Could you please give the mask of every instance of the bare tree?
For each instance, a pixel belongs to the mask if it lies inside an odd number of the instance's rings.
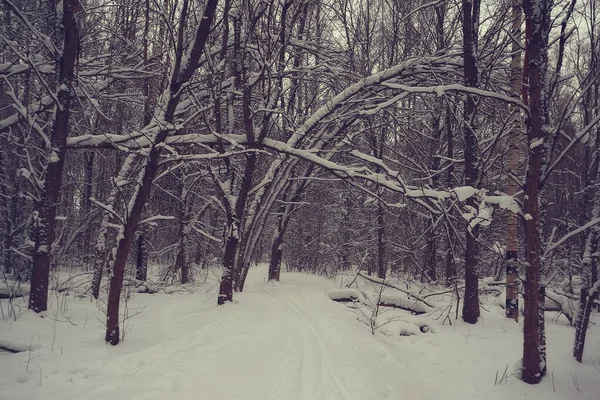
[[[539,194],[543,159],[546,147],[545,142],[549,140],[548,129],[549,114],[548,105],[548,88],[546,84],[548,68],[548,40],[551,24],[552,1],[546,0],[536,1],[524,0],[523,5],[526,24],[526,44],[524,68],[525,92],[525,103],[529,105],[529,115],[526,121],[529,154],[525,184],[525,198],[524,202],[526,243],[525,256],[527,264],[525,283],[524,328],[524,346],[522,376],[523,381],[529,383],[538,383],[546,373],[546,357],[544,327],[544,312],[540,302],[544,295],[540,291],[541,269],[541,252]]]

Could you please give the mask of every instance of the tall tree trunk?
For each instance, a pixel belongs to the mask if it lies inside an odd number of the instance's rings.
[[[107,308],[107,324],[105,340],[113,346],[120,342],[119,311],[120,299],[127,256],[145,204],[149,196],[152,183],[158,168],[158,163],[163,146],[170,130],[164,129],[155,133],[148,152],[144,161],[145,165],[140,174],[129,215],[125,223],[117,249],[113,266],[113,272],[111,277]],[[208,0],[188,54],[186,58],[187,62],[182,65],[184,28],[187,17],[188,0],[183,2],[180,18],[180,27],[178,35],[177,57],[174,64],[169,87],[163,94],[166,105],[164,109],[157,109],[155,116],[160,122],[157,126],[163,126],[173,123],[176,108],[179,102],[183,87],[189,80],[198,67],[200,59],[210,32],[210,28],[219,0]]]
[[[477,322],[479,315],[478,266],[478,246],[479,224],[472,225],[470,220],[467,224],[465,259],[465,294],[463,304],[462,315],[465,322],[473,324]],[[466,87],[478,87],[478,72],[476,62],[476,56],[480,0],[463,0],[463,41],[464,63],[464,76]],[[465,154],[465,185],[474,187],[478,186],[479,171],[478,142],[475,133],[475,111],[476,107],[475,98],[472,94],[467,94],[464,109],[463,122]],[[471,198],[466,201],[468,206],[476,208],[477,204],[475,198]]]
[[[73,91],[72,87],[77,50],[77,24],[75,18],[75,9],[76,0],[63,0],[62,24],[64,35],[64,43],[62,47],[62,55],[60,59],[60,71],[58,83],[58,102],[55,106],[55,113],[52,131],[47,167],[45,173],[43,190],[35,211],[36,238],[33,259],[33,265],[29,303],[29,308],[36,312],[41,312],[47,310],[48,288],[52,245],[55,237],[56,215],[62,180],[62,176],[66,155],[66,142],[68,137],[70,112]]]
[[[545,147],[542,143],[547,139],[549,117],[547,88],[548,38],[550,28],[551,0],[524,0],[523,5],[526,23],[526,45],[524,73],[525,85],[525,102],[528,103],[530,112],[526,122],[529,153],[525,186],[524,210],[527,217],[525,221],[525,236],[526,240],[525,255],[527,264],[525,285],[524,324],[523,330],[524,342],[522,377],[524,382],[534,384],[540,382],[546,371],[546,354],[543,335],[544,329],[543,311],[540,302],[541,256],[539,193]]]
[[[576,339],[573,352],[574,356],[578,362],[582,362],[587,332],[589,325],[591,312],[594,300],[600,292],[600,281],[597,281],[588,291],[588,287],[582,287],[581,292],[581,302],[584,306],[579,308],[576,330]]]
[[[238,234],[233,230],[237,230],[237,223],[231,221],[228,225],[228,233],[225,245],[223,260],[224,271],[221,279],[217,304],[222,305],[233,300],[233,284],[235,267],[236,267],[235,263],[238,240]]]
[[[87,218],[91,218],[93,190],[94,185],[93,182],[93,176],[95,152],[92,151],[85,156],[86,163],[85,176],[85,194],[84,211]],[[83,244],[84,256],[84,263],[88,269],[89,268],[89,264],[91,252],[89,251],[92,240],[92,230],[98,227],[92,224],[89,224],[86,230]]]
[[[507,216],[506,247],[506,316],[518,322],[519,312],[518,298],[519,290],[518,273],[517,216],[510,211]],[[513,41],[511,63],[511,95],[519,100],[521,92],[521,45],[520,41],[521,35],[522,13],[521,0],[513,0],[512,8],[513,16],[513,24],[511,32]],[[519,108],[513,107],[514,118],[509,135],[509,151],[507,179],[507,195],[514,196],[517,192],[517,173],[519,157],[519,147],[521,128],[521,116]]]
[[[385,256],[385,211],[382,199],[379,197],[377,200],[377,210],[376,227],[377,237],[376,235],[377,251],[376,270],[378,278],[382,279],[386,279],[387,266]],[[372,140],[373,156],[380,159],[383,159],[383,154],[385,142],[385,130],[383,127],[379,135],[373,133]],[[380,173],[381,169],[378,165],[375,169],[375,173]],[[383,190],[377,190],[378,196],[383,196]]]
[[[581,289],[579,305],[574,325],[576,330],[573,352],[574,356],[578,362],[582,362],[586,336],[593,302],[600,288],[593,289],[598,279],[597,273],[598,259],[598,227],[592,227],[587,233],[581,263]],[[596,130],[594,151],[593,152],[589,140],[586,149],[586,161],[591,158],[591,162],[584,165],[586,192],[585,190],[582,224],[600,217],[600,191],[595,187],[600,180],[600,125]],[[590,124],[592,114],[596,116],[600,114],[600,84],[597,79],[597,74],[600,68],[598,60],[598,45],[594,29],[590,31],[591,54],[589,76],[594,78],[592,93],[588,96],[588,100],[584,110],[584,125]],[[595,3],[590,3],[590,26],[595,27],[597,13]]]
[[[456,267],[453,243],[451,239],[452,232],[451,229],[447,228],[446,249],[445,271],[446,283],[447,286],[452,286],[456,281]],[[452,160],[454,156],[454,133],[452,127],[451,120],[452,113],[448,104],[445,111],[446,138],[447,144],[447,156],[449,160]],[[454,174],[454,165],[451,161],[447,170],[446,187],[452,187],[455,181]],[[451,215],[452,210],[448,211]],[[448,221],[448,225],[452,222]]]
[[[275,231],[271,247],[271,253],[269,265],[268,276],[269,281],[273,280],[278,281],[280,280],[280,275],[282,259],[282,255],[283,237],[284,233],[282,227],[282,220],[283,216],[278,216],[278,225]]]
[[[91,291],[92,295],[95,299],[99,298],[100,289],[104,270],[107,266],[112,266],[113,256],[112,252],[106,252],[106,246],[109,236],[109,225],[112,215],[109,210],[114,209],[117,202],[117,197],[121,189],[116,183],[112,187],[106,202],[106,207],[102,209],[102,217],[94,251],[94,271],[91,286]],[[129,154],[126,158],[119,171],[116,182],[120,182],[125,180],[134,166],[136,154]]]
[[[243,266],[243,252],[246,238],[242,237],[244,232],[244,218],[248,196],[251,188],[257,160],[256,152],[246,156],[246,160],[238,194],[230,197],[235,198],[235,204],[229,204],[226,208],[228,214],[227,238],[225,242],[225,248],[223,262],[224,271],[221,281],[217,304],[221,305],[233,299],[233,290],[239,288]],[[251,88],[245,79],[244,58],[241,40],[242,28],[242,16],[240,12],[232,16],[234,28],[234,38],[232,64],[231,68],[234,76],[234,86],[236,90],[242,92],[242,109],[244,129],[249,147],[253,147],[256,139],[250,106],[251,98]],[[236,120],[233,106],[234,98],[234,93],[230,92],[228,102],[228,130],[231,134],[235,128]],[[232,195],[234,178],[232,169],[228,167],[229,190]],[[238,260],[238,246],[242,241],[242,251]]]
[[[142,281],[147,281],[147,271],[148,267],[146,249],[146,233],[144,229],[140,233],[138,237],[137,247],[136,262],[136,279]]]
[[[303,183],[298,186],[296,185],[291,189],[294,194],[292,196],[292,204],[285,204],[286,197],[284,193],[283,204],[278,208],[277,219],[277,225],[273,237],[271,248],[271,254],[268,275],[268,280],[280,281],[280,276],[282,261],[284,236],[285,234],[293,213],[295,211],[293,203],[299,201],[302,192],[307,185]]]
[[[384,208],[383,203],[380,199],[378,202],[377,215],[377,275],[381,280],[386,278],[387,267],[385,255],[385,239]]]
[[[352,205],[350,200],[350,196],[348,194],[345,198],[343,207],[342,212],[342,223],[340,227],[342,231],[342,243],[340,247],[342,270],[347,271],[351,270],[351,263],[350,254],[351,250],[350,237],[350,231],[349,231],[351,224],[350,215],[350,210]]]

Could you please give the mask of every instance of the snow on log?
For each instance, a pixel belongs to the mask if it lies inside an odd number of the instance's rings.
[[[382,279],[370,276],[359,270],[358,275],[367,280],[373,283],[380,284],[384,286],[392,288],[406,294],[410,297],[422,303],[430,308],[434,308],[433,305],[414,293],[401,288],[397,286]]]
[[[0,282],[0,299],[4,299],[15,298],[26,296],[29,294],[29,288],[18,285],[16,282],[10,281],[6,282],[8,283]]]
[[[335,290],[330,290],[327,294],[331,300],[338,302],[351,302],[358,301],[364,304],[367,302],[363,293],[357,289],[337,289]]]
[[[409,298],[408,296],[405,297],[401,296],[385,294],[382,293],[379,297],[378,302],[379,305],[388,307],[399,308],[404,310],[409,311],[417,315],[432,312],[434,309],[426,304],[418,300]]]
[[[400,318],[396,317],[379,316],[377,320],[377,329],[384,335],[393,337],[402,336],[421,336],[430,333],[437,333],[437,328],[429,321],[423,318],[408,316]]]
[[[40,344],[32,344],[31,346],[22,344],[13,340],[8,339],[0,337],[0,349],[8,352],[15,353],[24,352],[32,350],[32,351],[40,348]]]
[[[405,297],[396,295],[373,293],[368,298],[364,293],[357,289],[337,289],[326,292],[330,299],[337,302],[359,302],[363,304],[372,305],[378,304],[380,306],[398,308],[412,313],[417,315],[432,312],[433,308],[413,298]]]
[[[565,296],[563,296],[547,289],[546,288],[545,294],[546,298],[550,300],[546,302],[545,311],[559,311],[563,313],[571,323],[575,312],[575,307],[572,300]]]

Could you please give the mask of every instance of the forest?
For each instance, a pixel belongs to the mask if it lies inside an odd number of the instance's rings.
[[[213,316],[248,306],[258,286],[277,299],[286,297],[286,279],[321,288],[327,280],[327,307],[353,307],[373,335],[378,335],[382,310],[435,318],[435,322],[410,322],[424,334],[448,323],[470,329],[487,321],[491,300],[502,324],[513,323],[521,360],[515,376],[528,385],[548,381],[552,363],[585,362],[595,381],[600,381],[598,264],[600,260],[600,3],[590,0],[0,0],[0,314],[5,323],[0,333],[0,347],[8,352],[33,354],[32,322],[50,317],[76,325],[67,315],[66,297],[96,310],[95,341],[120,347],[126,335],[134,335],[137,314],[130,309],[129,302],[206,288]],[[550,344],[570,349],[567,360],[547,359],[546,325],[561,320],[566,339]],[[320,344],[312,353],[327,354],[320,327],[310,322],[300,329]],[[318,398],[366,398],[349,392],[338,375],[330,375],[342,392]],[[8,340],[12,326],[28,320],[20,343]],[[282,311],[306,317],[303,301],[290,301]],[[300,399],[317,398],[316,393],[301,392]],[[253,290],[244,294],[247,279]]]

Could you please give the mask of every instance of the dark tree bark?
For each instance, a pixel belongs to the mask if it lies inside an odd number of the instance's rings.
[[[221,279],[217,304],[221,305],[233,300],[233,291],[238,288],[241,276],[243,260],[238,264],[236,263],[238,251],[238,247],[244,227],[243,222],[247,199],[251,186],[257,158],[254,152],[247,156],[238,194],[235,198],[235,202],[231,204],[229,196],[233,194],[234,178],[235,172],[227,159],[227,171],[226,178],[229,182],[229,193],[222,193],[227,215],[226,237],[223,261],[223,274]],[[236,13],[232,15],[234,31],[233,56],[231,60],[231,69],[233,73],[235,91],[242,91],[242,103],[244,127],[249,146],[253,146],[255,141],[252,117],[250,109],[251,89],[244,80],[243,69],[244,58],[241,41],[242,19],[241,13]],[[234,131],[235,121],[233,109],[234,93],[230,92],[227,103],[230,108],[228,126],[229,133]],[[224,152],[223,147],[219,151]],[[242,242],[242,247],[246,245]]]
[[[386,278],[387,267],[385,255],[386,246],[385,245],[385,211],[383,202],[381,198],[377,198],[377,203],[376,235],[377,251],[377,265],[376,270],[378,278],[382,279]],[[385,129],[382,128],[380,134],[373,133],[371,139],[372,153],[374,157],[382,159],[383,155],[385,143]],[[380,173],[381,169],[378,165],[375,169],[375,173]],[[383,196],[383,190],[378,190],[378,195]]]
[[[113,253],[110,251],[106,252],[107,242],[109,239],[109,224],[113,216],[107,209],[102,209],[102,217],[94,251],[94,262],[93,267],[94,271],[91,286],[91,293],[94,298],[98,300],[104,271],[113,265]],[[136,154],[129,154],[125,160],[119,171],[118,180],[122,180],[126,179],[132,168]],[[115,206],[120,189],[116,184],[111,189],[106,204],[110,209]]]
[[[283,247],[284,237],[295,207],[289,204],[282,204],[279,208],[277,216],[277,225],[274,234],[271,246],[271,252],[268,275],[268,280],[272,280],[279,281],[283,255]],[[292,202],[297,202],[300,198],[300,194],[306,185],[300,185],[295,187],[295,194],[292,199]],[[285,195],[283,201],[285,203]]]
[[[280,275],[282,259],[283,232],[278,228],[276,232],[272,243],[271,250],[271,254],[269,266],[268,277],[269,281],[273,280],[278,281],[280,280]]]
[[[456,281],[456,267],[453,243],[451,230],[447,227],[446,248],[445,272],[446,284],[448,286],[452,286]],[[453,159],[454,155],[454,134],[451,121],[452,113],[448,104],[445,111],[446,136],[447,146],[447,155],[448,159]],[[447,171],[446,183],[447,187],[452,187],[455,181],[454,172],[454,163],[449,164]],[[449,213],[453,213],[451,209]]]
[[[147,281],[147,263],[146,240],[146,234],[143,230],[139,235],[137,244],[136,267],[136,279],[142,281]]]
[[[112,345],[118,344],[120,340],[119,319],[119,311],[120,299],[127,256],[145,204],[149,196],[152,183],[158,167],[159,158],[165,141],[171,130],[163,129],[157,132],[145,160],[145,164],[128,218],[125,223],[121,240],[119,242],[114,262],[107,307],[107,326],[105,340]],[[188,1],[184,1],[180,17],[180,28],[178,34],[177,58],[173,69],[168,91],[162,95],[168,98],[165,109],[155,110],[163,122],[172,123],[177,105],[180,99],[183,87],[189,80],[197,68],[207,40],[214,15],[219,0],[207,0],[202,18],[199,23],[186,64],[182,65],[184,27],[187,16]],[[161,121],[160,125],[165,126]]]
[[[465,322],[473,324],[477,322],[479,315],[478,264],[478,247],[479,225],[470,226],[470,221],[467,225],[465,257],[465,294],[463,303],[462,316]],[[464,63],[464,75],[465,85],[469,87],[478,87],[478,73],[476,61],[477,38],[478,32],[480,0],[463,0],[463,41]],[[475,114],[476,108],[475,97],[471,94],[467,94],[465,103],[463,119],[464,126],[463,131],[464,136],[465,172],[465,185],[475,187],[479,185],[479,157],[478,142],[475,133]],[[471,198],[466,201],[468,206],[477,208],[476,200]]]
[[[441,136],[441,128],[440,124],[442,104],[440,100],[435,100],[435,110],[432,122],[432,138],[431,142],[429,168],[432,174],[431,183],[431,188],[437,188],[439,177],[438,173],[440,166],[440,159],[437,154],[440,148]],[[437,234],[433,214],[427,216],[428,231],[426,237],[424,274],[426,274],[428,281],[437,281]]]
[[[577,361],[581,363],[583,358],[583,354],[585,346],[586,336],[589,325],[592,308],[595,299],[600,292],[600,283],[596,282],[590,291],[586,286],[581,289],[581,303],[584,306],[579,309],[576,327],[576,339],[573,354]]]
[[[544,330],[543,310],[540,301],[541,255],[539,194],[545,146],[539,144],[548,139],[548,95],[546,86],[548,55],[548,37],[550,29],[551,0],[524,0],[523,5],[526,23],[526,44],[524,72],[524,100],[529,106],[530,113],[526,121],[529,152],[525,188],[524,212],[528,215],[525,221],[525,255],[527,264],[524,301],[524,347],[522,377],[524,382],[532,384],[539,383],[546,372],[546,352],[543,334]]]
[[[187,225],[189,220],[189,215],[187,211],[183,211],[180,217],[179,228],[179,233],[180,237],[179,242],[179,249],[176,263],[177,267],[181,274],[180,282],[183,284],[190,283],[190,267],[188,254],[187,247],[187,234],[189,229]]]
[[[85,155],[86,164],[85,175],[85,194],[84,211],[88,218],[91,218],[93,190],[94,186],[93,181],[94,161],[95,157],[95,152],[91,152]],[[93,229],[98,227],[90,223],[87,229],[86,229],[83,246],[84,256],[84,263],[88,269],[89,267],[89,258],[92,253],[90,250],[92,239],[92,233]]]
[[[351,224],[350,215],[350,211],[352,204],[350,200],[350,196],[346,195],[342,211],[342,223],[340,227],[342,230],[342,243],[340,247],[340,254],[342,270],[347,271],[351,269],[351,262],[350,255],[351,251],[350,236],[350,228]]]
[[[64,35],[64,40],[60,62],[60,71],[57,88],[58,88],[56,110],[52,128],[50,153],[44,179],[44,185],[41,196],[34,213],[36,233],[29,303],[29,309],[38,312],[47,311],[48,287],[52,247],[55,237],[56,215],[62,180],[62,176],[66,155],[66,143],[69,131],[69,123],[71,104],[74,95],[72,86],[74,78],[75,63],[77,55],[77,23],[75,19],[75,10],[76,0],[63,0],[63,8],[62,23]]]
[[[386,278],[387,267],[385,255],[385,237],[384,208],[383,204],[380,199],[378,202],[377,215],[377,275],[381,280]]]
[[[235,267],[235,261],[238,242],[238,237],[234,234],[229,234],[226,241],[223,260],[224,271],[221,279],[217,304],[222,305],[233,300],[233,282]],[[233,221],[230,225],[231,229],[233,229],[234,224]]]

